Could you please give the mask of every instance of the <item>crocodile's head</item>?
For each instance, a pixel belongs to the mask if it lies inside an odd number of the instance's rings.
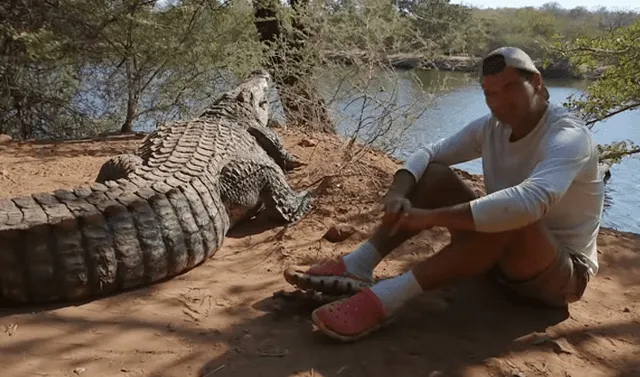
[[[251,75],[239,85],[233,89],[226,92],[208,108],[201,115],[201,117],[217,117],[221,116],[226,117],[230,116],[236,119],[246,119],[256,121],[262,126],[266,126],[269,116],[268,95],[268,91],[271,80],[269,73],[265,70],[259,70],[251,73]]]
[[[266,126],[269,118],[269,110],[268,93],[271,77],[269,73],[265,70],[258,70],[251,73],[250,77],[240,86],[240,91],[237,95],[236,99],[242,103],[253,112],[255,117],[262,126]]]

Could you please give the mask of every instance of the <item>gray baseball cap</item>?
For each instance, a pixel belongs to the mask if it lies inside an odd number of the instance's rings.
[[[535,64],[529,55],[521,49],[516,47],[506,46],[505,47],[501,47],[487,54],[483,60],[481,69],[482,75],[500,72],[506,67],[511,67],[534,73],[541,74],[539,70],[536,68]],[[542,88],[545,99],[549,100],[549,92],[544,83]],[[492,59],[488,59],[488,58],[499,56],[503,58],[504,62],[500,61],[499,63]]]

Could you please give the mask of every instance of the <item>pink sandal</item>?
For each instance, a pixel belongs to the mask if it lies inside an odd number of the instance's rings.
[[[357,340],[382,327],[392,322],[394,318],[386,315],[382,304],[378,298],[369,288],[365,288],[355,295],[351,297],[329,303],[317,309],[312,312],[312,320],[317,327],[325,334],[335,339],[347,342]]]
[[[342,258],[329,260],[313,266],[305,271],[299,267],[293,267],[287,268],[284,272],[284,277],[287,282],[304,290],[312,290],[333,295],[353,294],[358,292],[362,289],[373,285],[373,281],[364,280],[347,272],[346,267]]]

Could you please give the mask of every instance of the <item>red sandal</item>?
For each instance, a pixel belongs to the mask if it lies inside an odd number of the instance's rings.
[[[299,267],[293,267],[287,268],[284,272],[284,277],[287,282],[304,290],[312,290],[332,295],[353,294],[358,292],[362,289],[373,285],[373,281],[365,280],[349,273],[342,258],[328,260],[313,266],[305,271]]]
[[[322,332],[332,338],[346,342],[355,341],[392,322],[393,317],[386,314],[382,304],[379,299],[368,287],[362,290],[357,294],[348,298],[332,302],[317,309],[312,312],[312,321]]]

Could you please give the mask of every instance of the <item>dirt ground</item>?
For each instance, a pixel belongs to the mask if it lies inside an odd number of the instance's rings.
[[[640,236],[603,229],[599,237],[601,271],[590,284],[583,300],[570,306],[569,312],[543,311],[517,305],[496,294],[478,278],[426,295],[411,303],[394,324],[358,342],[344,345],[328,339],[312,327],[310,316],[313,304],[272,298],[281,289],[291,290],[281,275],[288,264],[307,264],[352,250],[370,234],[378,218],[371,210],[390,182],[398,163],[377,152],[367,152],[341,170],[344,142],[333,137],[314,135],[306,136],[280,130],[289,149],[309,165],[288,176],[294,187],[301,188],[328,174],[334,175],[316,204],[314,212],[293,227],[269,226],[259,218],[229,233],[222,249],[204,264],[168,282],[88,302],[51,307],[0,308],[0,376],[168,376],[245,377],[336,376],[500,376],[623,377],[640,376]],[[135,138],[59,143],[12,143],[0,147],[0,196],[7,197],[76,186],[94,179],[101,163],[114,154],[132,150],[139,141]],[[380,265],[376,273],[383,278],[407,269],[409,264],[438,250],[449,240],[447,232],[435,228],[410,241]],[[358,231],[344,242],[330,243],[321,237],[336,222],[352,224]],[[298,145],[305,138],[315,141],[315,146]],[[482,179],[467,176],[479,188]]]

